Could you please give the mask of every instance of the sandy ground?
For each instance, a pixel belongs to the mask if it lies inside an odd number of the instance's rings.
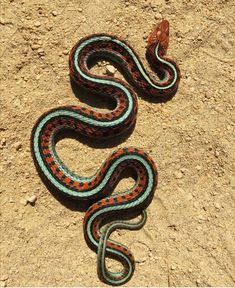
[[[0,73],[1,113],[0,119],[1,189],[1,286],[98,286],[103,285],[98,279],[96,271],[96,255],[87,246],[83,237],[82,224],[84,213],[67,207],[53,197],[38,176],[31,157],[29,141],[32,127],[38,117],[50,108],[78,103],[71,88],[68,67],[68,53],[77,40],[91,33],[108,32],[119,36],[131,43],[146,65],[144,56],[147,37],[155,24],[163,18],[168,19],[171,26],[169,55],[178,61],[182,74],[181,83],[176,96],[169,102],[162,104],[152,103],[139,98],[139,112],[135,130],[125,142],[105,148],[95,147],[70,139],[65,139],[58,143],[57,150],[61,158],[69,167],[82,175],[90,175],[98,169],[102,161],[116,148],[130,145],[143,148],[155,159],[159,167],[159,183],[156,195],[148,210],[148,220],[145,228],[137,232],[118,231],[116,237],[133,250],[137,263],[135,274],[127,286],[235,286],[234,191],[235,187],[234,170],[235,159],[232,144],[234,140],[234,60],[234,2],[227,0],[180,0],[154,0],[150,1],[138,0],[118,1],[100,0],[57,0],[53,1],[13,0],[1,0],[0,15],[1,59]],[[124,178],[115,191],[121,191],[134,183]],[[37,199],[35,205],[25,204],[25,199],[35,195]],[[98,73],[105,73],[105,65],[100,65]],[[108,263],[115,269],[116,263]]]

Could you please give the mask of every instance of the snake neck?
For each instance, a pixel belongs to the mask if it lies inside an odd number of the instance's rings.
[[[157,75],[159,79],[159,80],[155,82],[163,88],[163,93],[166,95],[171,95],[176,93],[179,84],[180,78],[180,71],[178,66],[175,61],[174,61],[170,58],[165,56],[165,54],[166,50],[158,43],[153,43],[147,47],[146,54],[146,58],[151,68]]]
[[[102,35],[91,35],[90,38],[85,38],[76,44],[70,55],[70,69],[72,78],[79,84],[85,87],[89,85],[88,89],[105,92],[104,85],[117,89],[117,86],[121,85],[125,86],[124,82],[113,77],[107,76],[98,76],[91,73],[89,69],[89,62],[95,58],[102,58],[104,57],[117,65],[126,77],[126,78],[135,89],[145,94],[152,96],[167,96],[175,91],[178,85],[179,75],[179,70],[175,62],[163,56],[164,52],[161,45],[156,45],[155,42],[148,46],[147,53],[150,64],[154,71],[158,73],[160,79],[154,80],[150,77],[136,53],[126,42],[119,39],[114,36]]]

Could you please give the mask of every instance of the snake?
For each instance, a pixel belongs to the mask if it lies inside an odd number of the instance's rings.
[[[90,201],[91,205],[86,211],[83,222],[84,237],[87,243],[97,254],[97,270],[100,280],[111,285],[122,285],[131,279],[135,269],[135,262],[133,254],[128,247],[109,238],[111,234],[118,229],[137,230],[144,226],[147,218],[146,209],[152,200],[157,186],[158,178],[157,166],[151,156],[142,150],[134,147],[128,147],[120,148],[112,153],[103,163],[94,175],[87,177],[80,176],[64,164],[57,154],[55,147],[58,140],[58,135],[65,130],[69,130],[92,139],[110,139],[114,136],[119,135],[135,125],[138,107],[137,96],[138,92],[146,94],[153,99],[166,99],[176,93],[180,77],[180,71],[176,63],[166,55],[169,39],[169,24],[168,20],[163,20],[156,27],[150,35],[147,42],[146,57],[152,69],[158,77],[150,77],[150,73],[146,69],[134,50],[127,42],[109,34],[93,34],[80,39],[74,46],[69,55],[69,66],[71,80],[79,87],[83,88],[96,97],[105,95],[116,102],[114,109],[106,111],[101,111],[77,105],[72,105],[57,107],[43,113],[36,122],[32,130],[31,139],[31,149],[34,162],[39,172],[50,184],[56,191],[79,201]],[[97,75],[91,72],[91,64],[98,58],[103,58],[118,66],[123,73],[127,81],[119,79],[113,75]],[[119,181],[122,174],[125,169],[131,169],[135,175],[135,183],[133,187],[123,192],[117,193],[112,193]],[[119,271],[111,271],[107,268],[106,257],[118,260],[124,268]],[[124,220],[123,215],[130,215],[136,212],[141,218],[136,222]]]

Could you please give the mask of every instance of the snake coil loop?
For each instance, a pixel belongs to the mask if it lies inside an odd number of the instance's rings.
[[[133,255],[127,247],[108,238],[115,229],[124,229],[135,230],[139,229],[145,224],[147,215],[144,210],[150,203],[157,185],[157,168],[152,158],[143,151],[132,147],[119,149],[110,155],[95,175],[88,177],[82,177],[73,172],[61,161],[56,152],[55,147],[56,136],[60,131],[71,130],[89,137],[102,139],[119,134],[135,124],[138,106],[135,89],[149,95],[154,98],[159,97],[166,98],[176,93],[180,77],[179,69],[175,62],[165,56],[168,47],[169,37],[169,23],[164,19],[150,35],[147,47],[147,57],[153,70],[157,72],[160,78],[158,81],[153,81],[149,76],[134,50],[125,42],[116,37],[105,34],[94,34],[80,40],[72,49],[69,57],[70,75],[77,85],[83,87],[93,94],[107,95],[116,101],[116,106],[112,111],[104,112],[98,112],[91,109],[78,106],[64,106],[49,110],[38,119],[32,130],[31,143],[31,148],[34,161],[39,171],[55,189],[68,196],[78,200],[90,200],[94,202],[86,212],[83,225],[85,238],[89,246],[98,253],[98,274],[101,280],[111,285],[122,285],[131,278],[134,271],[135,264]],[[110,76],[101,76],[93,75],[89,69],[89,61],[97,57],[104,57],[117,64],[127,77],[131,85],[125,82]],[[135,185],[129,190],[119,194],[110,195],[119,180],[121,172],[127,168],[131,168],[137,175]],[[137,211],[142,217],[139,222],[134,223],[118,220],[112,221],[103,227],[104,221],[114,215],[119,218],[123,213]],[[105,262],[106,256],[116,259],[122,263],[124,268],[122,271],[115,273],[108,271]]]

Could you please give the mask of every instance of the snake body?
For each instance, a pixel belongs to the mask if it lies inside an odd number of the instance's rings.
[[[34,161],[41,174],[59,191],[78,200],[92,200],[93,203],[86,212],[83,223],[85,238],[90,247],[98,253],[98,272],[100,279],[111,285],[121,285],[130,279],[134,271],[135,264],[133,255],[128,248],[121,244],[108,238],[115,229],[126,229],[133,230],[140,229],[146,221],[146,214],[144,210],[150,203],[157,185],[157,168],[152,158],[143,151],[132,147],[124,148],[115,151],[103,164],[96,174],[90,177],[81,177],[73,172],[61,161],[56,152],[55,147],[56,137],[59,132],[69,129],[88,137],[101,139],[119,134],[135,124],[138,107],[136,93],[133,87],[153,97],[167,97],[175,93],[178,86],[180,75],[178,67],[174,61],[165,56],[168,44],[169,32],[169,23],[164,19],[150,36],[147,48],[147,56],[153,69],[160,75],[161,80],[153,81],[149,76],[133,49],[125,42],[116,37],[104,34],[96,34],[81,39],[71,50],[69,60],[70,74],[75,83],[92,93],[106,95],[116,101],[116,106],[112,111],[104,112],[98,112],[91,109],[78,106],[64,106],[49,110],[38,119],[32,131],[31,144]],[[130,85],[125,82],[110,76],[98,76],[91,73],[88,64],[97,57],[104,57],[116,63],[128,78]],[[120,178],[120,174],[127,168],[134,170],[136,175],[136,182],[133,188],[120,194],[110,195]],[[115,215],[115,218],[132,211],[138,211],[142,216],[138,223],[131,223],[119,220],[114,220],[104,226],[104,221]],[[115,273],[108,270],[105,263],[106,255],[121,262],[124,268],[122,271]]]

